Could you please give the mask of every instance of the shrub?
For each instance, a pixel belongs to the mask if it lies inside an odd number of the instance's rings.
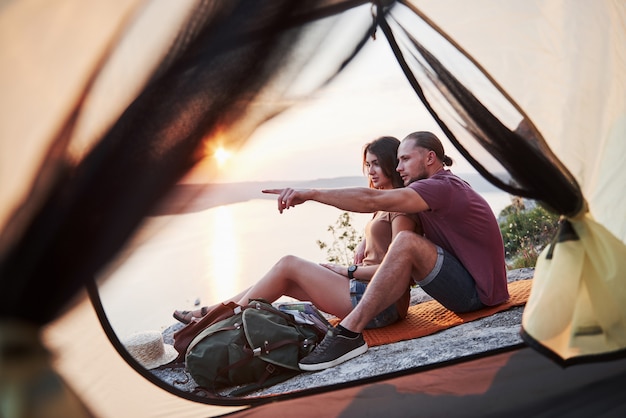
[[[528,202],[529,209],[520,198],[513,198],[513,203],[501,211],[499,223],[504,243],[506,257],[510,264],[508,268],[534,267],[538,256],[545,245],[549,243],[557,231],[559,216],[532,202]]]
[[[352,264],[354,257],[354,252],[359,243],[362,241],[362,235],[352,226],[352,215],[348,212],[343,212],[338,218],[334,225],[330,225],[327,230],[331,233],[333,240],[330,245],[320,240],[315,241],[321,250],[326,250],[327,254],[327,261],[333,263],[348,265]]]
[[[525,201],[518,197],[512,197],[512,204],[506,207],[500,212],[499,225],[503,239],[508,268],[513,269],[528,267],[534,267],[541,250],[550,242],[557,232],[559,216],[547,210],[533,201]],[[321,250],[326,250],[328,262],[346,265],[352,264],[354,251],[363,238],[352,225],[352,218],[350,212],[343,212],[338,218],[334,225],[330,225],[327,230],[332,234],[332,243],[328,244],[320,240],[315,241]]]

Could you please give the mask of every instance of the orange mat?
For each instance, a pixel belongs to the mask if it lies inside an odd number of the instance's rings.
[[[508,283],[510,297],[508,301],[500,305],[462,314],[458,314],[448,310],[436,301],[423,302],[409,307],[407,317],[403,320],[386,327],[364,331],[363,336],[369,347],[422,337],[449,328],[478,319],[483,318],[516,306],[521,306],[525,304],[529,296],[532,280],[528,279]],[[330,322],[336,324],[338,319]]]

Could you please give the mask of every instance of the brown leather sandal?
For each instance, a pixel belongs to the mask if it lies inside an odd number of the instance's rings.
[[[208,311],[208,306],[203,306],[200,310],[188,311],[187,310],[183,311],[176,310],[173,314],[173,317],[180,322],[184,324],[188,324],[195,320],[198,320],[206,315]],[[199,313],[199,316],[196,315]]]

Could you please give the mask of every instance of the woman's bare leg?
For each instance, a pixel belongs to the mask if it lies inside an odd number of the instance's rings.
[[[235,298],[230,299],[240,304],[247,304],[249,299],[260,298],[273,302],[284,295],[303,301],[310,301],[321,310],[341,318],[347,315],[352,309],[352,305],[349,294],[349,279],[315,263],[293,256],[285,256],[278,261],[263,277],[237,300]]]
[[[241,305],[247,304],[250,299],[264,299],[272,303],[282,296],[288,296],[299,300],[312,302],[318,309],[341,318],[345,317],[352,309],[352,305],[349,294],[349,279],[317,264],[295,256],[285,256],[278,261],[256,284],[225,301],[224,304],[231,301]],[[191,311],[176,311],[175,316],[184,317],[189,320],[202,317],[204,312],[210,312],[216,305]]]

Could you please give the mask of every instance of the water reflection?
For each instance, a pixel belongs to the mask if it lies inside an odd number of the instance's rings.
[[[193,309],[197,299],[203,305],[210,305],[224,301],[252,285],[283,255],[292,254],[315,261],[324,261],[324,254],[316,245],[316,239],[328,240],[326,228],[335,221],[340,212],[334,208],[317,205],[303,206],[282,216],[278,214],[274,200],[251,200],[243,202],[215,207],[201,211],[149,218],[141,227],[136,238],[129,245],[128,256],[113,266],[107,281],[100,284],[100,293],[105,310],[114,329],[120,337],[147,330],[162,330],[175,323],[171,313],[176,309]],[[368,216],[364,214],[363,220],[355,221],[356,228],[362,228]]]
[[[206,248],[206,256],[204,259],[208,266],[208,282],[212,299],[222,301],[238,293],[240,287],[237,279],[241,274],[241,261],[239,255],[242,251],[240,247],[242,243],[239,241],[240,235],[235,230],[235,226],[233,210],[232,206],[222,206],[212,209],[206,233],[212,235]]]

